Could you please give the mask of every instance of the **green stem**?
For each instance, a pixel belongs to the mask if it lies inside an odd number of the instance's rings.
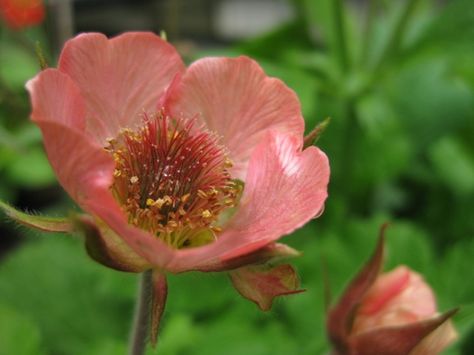
[[[344,15],[344,9],[343,5],[342,0],[332,0],[333,8],[333,20],[335,40],[335,49],[341,70],[344,74],[350,69],[349,66],[350,65],[348,55],[346,36],[345,30]]]
[[[150,270],[142,273],[139,286],[133,323],[131,331],[129,355],[143,355],[145,352],[150,322],[151,301],[152,293],[152,271]]]
[[[399,50],[402,39],[406,29],[406,27],[416,6],[420,0],[405,0],[405,6],[399,19],[396,24],[394,29],[377,64],[374,71],[378,71],[384,65],[386,60],[388,59]]]

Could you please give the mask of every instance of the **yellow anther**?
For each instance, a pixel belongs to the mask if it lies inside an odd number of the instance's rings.
[[[175,221],[172,220],[167,223],[167,227],[174,228],[178,227],[178,223]]]
[[[173,201],[172,200],[170,196],[166,195],[163,198],[164,204],[172,204]]]
[[[224,200],[224,204],[227,206],[232,206],[234,205],[234,201],[236,200],[229,198],[228,198]]]
[[[206,209],[207,210],[204,210],[201,214],[202,217],[204,218],[208,218],[212,217],[212,215],[211,211],[210,211]]]
[[[149,198],[146,200],[146,205],[149,206],[151,206],[155,204],[155,201],[153,199]]]
[[[217,226],[213,226],[209,227],[212,228],[210,229],[216,233],[218,233],[222,231],[222,228]]]
[[[208,197],[208,196],[203,190],[199,189],[198,188],[197,194],[200,198],[205,199],[209,198]]]
[[[184,203],[185,203],[189,200],[190,194],[191,193],[188,193],[186,194],[181,197],[181,201]]]
[[[229,158],[225,158],[224,164],[225,168],[229,168],[233,167],[233,163]]]
[[[216,196],[218,193],[217,189],[216,189],[213,187],[211,187],[208,192],[209,195],[212,196]]]
[[[159,210],[163,205],[164,205],[165,201],[164,199],[160,198],[158,198],[153,204],[158,207]]]
[[[139,180],[140,179],[136,176],[133,176],[130,178],[130,182],[133,184],[137,183]]]

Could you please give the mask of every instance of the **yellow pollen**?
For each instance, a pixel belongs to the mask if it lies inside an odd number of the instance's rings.
[[[212,213],[208,210],[207,209],[205,210],[201,213],[202,217],[207,218],[208,218],[212,217]]]
[[[193,247],[213,242],[221,231],[220,226],[228,215],[226,210],[235,206],[238,202],[242,189],[242,185],[233,181],[228,170],[233,164],[226,155],[225,148],[219,145],[217,135],[198,127],[191,120],[169,118],[161,112],[151,118],[145,115],[143,126],[137,130],[123,129],[116,138],[107,139],[108,145],[104,148],[113,158],[115,162],[111,191],[127,215],[129,223],[148,232],[175,249]]]
[[[209,198],[208,197],[208,196],[204,191],[199,189],[197,192],[197,194],[200,198],[205,199]]]

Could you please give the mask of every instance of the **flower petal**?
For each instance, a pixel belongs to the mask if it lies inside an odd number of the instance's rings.
[[[269,267],[265,265],[255,266],[249,266],[237,269],[229,273],[233,285],[242,296],[257,304],[262,311],[266,311],[270,310],[275,297],[285,295],[303,292],[305,290],[299,289],[299,280],[297,275],[292,266],[288,264],[273,267]]]
[[[434,293],[426,283],[421,275],[402,265],[390,272],[380,275],[369,291],[362,301],[355,321],[353,331],[354,333],[363,332],[382,326],[396,326],[405,324],[428,318],[436,313],[436,303]]]
[[[207,58],[199,60],[192,64],[183,76],[182,81],[172,91],[168,100],[168,108],[172,115],[190,117],[200,116],[208,128],[222,137],[222,142],[229,150],[231,158],[234,164],[233,175],[238,178],[244,179],[248,160],[255,147],[260,141],[264,133],[269,129],[273,129],[293,134],[298,137],[298,144],[302,144],[302,137],[304,130],[304,121],[301,114],[300,104],[295,93],[280,80],[267,77],[259,65],[254,61],[246,57],[233,58]]]
[[[68,41],[65,45],[59,60],[59,70],[69,75],[79,88],[85,100],[87,111],[87,131],[102,143],[107,137],[115,137],[120,128],[127,127],[134,127],[134,123],[141,119],[141,113],[156,111],[159,98],[177,73],[184,71],[184,65],[176,51],[171,45],[152,33],[132,33],[121,35],[109,40],[103,34],[93,33],[80,35]]]
[[[102,179],[113,171],[113,161],[100,146],[92,142],[83,133],[85,126],[84,117],[85,113],[84,104],[78,89],[69,77],[54,69],[47,69],[26,84],[31,97],[32,105],[31,119],[40,127],[43,134],[45,148],[50,162],[61,184],[74,200],[80,204],[87,193],[83,192],[89,184]]]
[[[85,134],[84,103],[80,93],[74,82],[67,75],[57,70],[49,69],[42,72],[26,84],[31,96],[33,110],[31,116],[33,121],[38,124],[43,133],[44,143],[49,160],[62,186],[77,203],[86,211],[98,217],[103,221],[137,253],[155,266],[162,267],[169,261],[173,254],[172,250],[160,241],[143,231],[128,225],[127,219],[110,192],[115,164],[110,154],[105,151],[102,146]]]
[[[255,251],[293,231],[321,212],[327,195],[327,186],[329,178],[329,165],[326,155],[315,147],[310,147],[304,151],[300,152],[300,140],[293,136],[276,132],[269,132],[255,150],[250,160],[245,187],[238,210],[216,242],[203,247],[186,250],[181,250],[175,259],[169,266],[170,270],[178,272],[188,269],[199,269],[220,262],[224,262]]]
[[[37,124],[44,121],[57,123],[74,129],[81,132],[85,129],[85,122],[86,108],[78,87],[68,76],[55,69],[46,69],[38,74],[37,76],[27,82],[26,87],[30,95],[32,107],[31,119]]]
[[[172,249],[159,239],[145,231],[128,224],[126,216],[113,197],[107,185],[107,189],[100,185],[96,185],[93,191],[95,198],[88,200],[84,209],[90,212],[101,220],[119,236],[138,254],[144,258],[152,265],[156,268],[167,270],[167,265],[177,252],[176,250]]]

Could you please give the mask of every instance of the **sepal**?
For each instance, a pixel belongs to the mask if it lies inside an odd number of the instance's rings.
[[[138,255],[116,234],[102,222],[87,215],[79,215],[74,220],[75,231],[84,236],[86,251],[92,259],[103,265],[116,270],[121,271],[138,273],[151,268],[151,265],[144,259]]]
[[[366,293],[376,280],[381,270],[383,264],[384,248],[384,235],[387,224],[382,226],[377,246],[372,256],[365,265],[351,282],[340,299],[337,305],[330,309],[327,319],[327,328],[329,337],[337,349],[344,350],[347,346],[346,341],[352,327],[356,311]]]
[[[305,149],[310,146],[315,145],[328,126],[332,118],[328,117],[316,125],[314,129],[307,134],[304,138],[303,147]]]
[[[49,232],[56,232],[69,233],[73,232],[74,228],[72,220],[68,218],[61,218],[47,217],[35,215],[28,214],[20,211],[16,209],[2,201],[0,201],[0,208],[8,217],[17,222],[27,227],[34,228],[42,231]]]
[[[230,272],[229,273],[234,288],[244,297],[255,303],[262,311],[266,311],[270,310],[275,297],[284,295],[288,295],[305,291],[299,288],[299,279],[296,272],[292,266],[288,264],[274,266],[266,265],[246,266]]]
[[[248,265],[259,264],[264,264],[270,262],[275,263],[284,259],[296,257],[301,255],[300,252],[282,243],[271,243],[251,253],[245,254],[238,253],[223,257],[217,261],[210,262],[195,269],[195,271],[208,272],[213,272],[228,271],[240,268]]]
[[[165,308],[167,297],[168,291],[166,275],[159,271],[155,270],[152,276],[152,294],[151,309],[150,332],[150,341],[153,347],[156,347],[157,342],[158,338],[158,334],[161,318],[163,314]]]
[[[353,349],[354,354],[373,355],[383,354],[388,355],[392,355],[409,354],[439,327],[449,320],[458,310],[454,309],[436,317],[430,319],[396,327],[385,327],[359,334],[351,339],[351,343],[350,348]]]

